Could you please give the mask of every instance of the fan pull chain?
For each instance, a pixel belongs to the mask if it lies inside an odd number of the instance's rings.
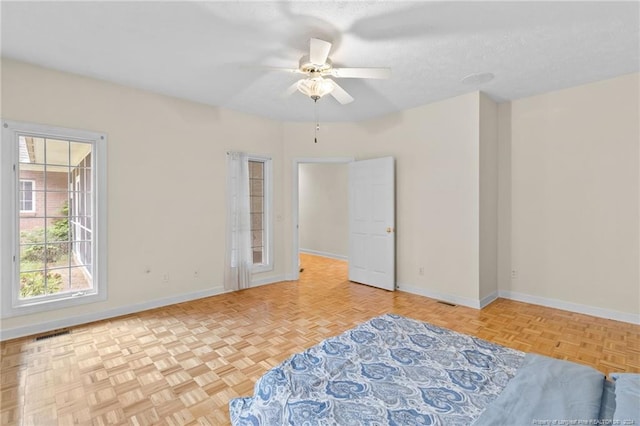
[[[319,116],[317,100],[316,98],[314,101],[315,120],[314,137],[314,143],[317,143],[317,134],[320,129],[319,120]]]

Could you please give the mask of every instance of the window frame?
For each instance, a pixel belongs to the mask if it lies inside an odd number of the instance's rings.
[[[252,264],[252,273],[258,273],[272,271],[274,267],[273,262],[273,226],[272,221],[273,217],[272,210],[273,181],[272,158],[267,156],[252,154],[247,154],[247,161],[259,162],[263,163],[263,177],[264,181],[263,194],[263,250],[262,263],[258,264]]]
[[[0,232],[0,293],[2,297],[0,318],[8,318],[16,316],[54,310],[107,300],[107,169],[106,164],[107,146],[107,135],[103,133],[24,122],[2,120],[2,142],[0,148],[0,163],[2,167],[0,174],[0,222],[2,226]],[[24,300],[19,299],[19,222],[20,218],[19,203],[19,176],[17,176],[19,153],[18,141],[20,136],[29,136],[59,139],[92,144],[92,154],[93,188],[95,192],[92,209],[95,233],[93,237],[93,288],[82,292],[68,293]]]
[[[31,184],[31,201],[32,209],[30,210],[23,210],[22,207],[22,200],[19,198],[18,202],[20,207],[19,213],[36,213],[36,181],[31,179],[19,179],[20,184],[23,182],[30,182]],[[23,191],[20,187],[19,191]]]

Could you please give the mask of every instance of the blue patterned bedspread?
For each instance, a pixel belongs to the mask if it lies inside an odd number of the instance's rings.
[[[463,425],[469,426],[500,393],[522,362],[524,353],[426,323],[391,314],[387,314],[373,319],[336,337],[330,338],[304,352],[293,356],[261,377],[256,383],[253,397],[233,399],[230,403],[230,417],[233,425]]]

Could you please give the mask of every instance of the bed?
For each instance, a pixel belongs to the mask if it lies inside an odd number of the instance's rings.
[[[628,374],[612,375],[611,381],[595,369],[574,363],[521,352],[474,337],[394,314],[388,314],[375,318],[292,357],[270,370],[255,383],[254,396],[230,400],[230,417],[233,425],[454,425],[635,424],[640,425],[640,375]]]

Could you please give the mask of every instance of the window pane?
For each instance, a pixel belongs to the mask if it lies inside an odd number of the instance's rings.
[[[30,180],[35,182],[36,189],[44,190],[43,177],[44,169],[44,165],[38,164],[26,164],[18,163],[19,177],[20,180]]]
[[[263,197],[259,196],[252,196],[250,200],[251,204],[250,209],[251,209],[251,213],[262,213],[263,211]]]
[[[35,212],[35,200],[34,181],[20,181],[19,202],[19,207],[20,211],[25,212]]]
[[[25,136],[19,136],[18,144],[19,154],[19,163],[35,163],[34,138]]]
[[[60,166],[46,166],[44,177],[44,185],[46,190],[50,192],[67,192],[69,189],[69,168]]]
[[[249,162],[250,170],[250,179],[262,179],[263,175],[264,163],[260,161],[251,161]]]
[[[43,194],[46,198],[46,217],[51,219],[47,222],[51,225],[51,221],[57,220],[68,217],[69,211],[69,200],[70,194],[67,192],[48,192]]]
[[[86,241],[75,241],[72,245],[72,251],[71,264],[77,266],[86,266],[91,265],[92,258],[91,255],[91,246],[90,242]]]
[[[251,188],[250,186],[251,195],[256,196],[263,196],[263,185],[264,181],[261,179],[251,179],[250,182]]]
[[[20,286],[19,299],[27,299],[40,296],[44,296],[57,293],[61,291],[64,284],[62,275],[56,272],[35,271],[31,272],[25,272],[20,274]]]
[[[87,192],[92,192],[91,168],[77,168],[73,169],[70,178],[70,184],[74,191]]]
[[[46,294],[50,295],[59,293],[64,291],[68,289],[68,283],[69,277],[68,272],[68,268],[64,268],[66,269],[48,271],[45,275],[46,284]]]
[[[20,267],[21,271],[28,271],[39,270],[44,269],[45,265],[45,244],[29,244],[27,245],[20,245]]]
[[[69,159],[70,152],[69,151],[70,145],[69,141],[58,140],[54,139],[45,139],[45,155],[44,162],[49,165],[60,165],[67,166],[70,164]]]
[[[250,206],[251,220],[252,242],[253,258],[254,264],[262,264],[266,261],[265,250],[265,207],[265,185],[269,184],[265,180],[265,161],[253,160],[249,162],[250,192]]]
[[[69,243],[54,243],[52,244],[46,244],[45,248],[46,250],[46,265],[47,269],[57,268],[62,267],[69,267]]]
[[[71,236],[70,233],[69,221],[67,217],[57,217],[52,219],[48,219],[47,224],[47,242],[52,243],[59,243],[66,242],[70,241]]]
[[[19,297],[26,298],[49,295],[78,288],[91,289],[93,285],[90,272],[92,245],[92,193],[91,144],[61,140],[21,137],[20,155],[24,162],[19,164],[21,181],[19,189],[21,210],[33,205],[32,218],[21,214],[20,223],[21,249],[20,266],[21,288]],[[30,194],[36,201],[29,200]]]
[[[70,290],[75,291],[86,290],[91,289],[91,278],[88,272],[88,268],[81,266],[71,267],[69,271],[70,273]]]
[[[90,167],[91,163],[91,149],[92,147],[90,143],[72,142],[70,144],[70,157],[71,165],[75,167]]]
[[[18,167],[19,185],[18,189],[19,193],[19,211],[24,212],[37,213],[38,207],[41,208],[43,199],[38,192],[44,189],[44,186],[42,178],[44,169],[44,166],[40,165],[25,164],[19,163]]]
[[[20,229],[20,244],[37,243],[45,243],[45,219],[40,217],[21,217],[19,221]]]
[[[261,231],[252,231],[252,247],[261,247],[263,244],[263,232]]]
[[[263,214],[261,213],[252,213],[251,216],[251,230],[262,230],[263,228]]]

